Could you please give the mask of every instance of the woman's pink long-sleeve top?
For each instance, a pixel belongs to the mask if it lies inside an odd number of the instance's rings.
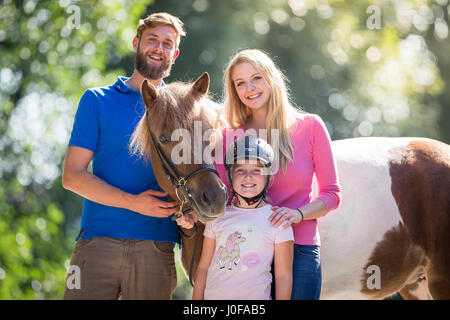
[[[298,208],[312,201],[313,178],[315,174],[318,187],[318,198],[323,201],[327,208],[327,212],[337,208],[340,202],[340,189],[336,164],[331,148],[331,140],[325,125],[319,116],[312,114],[302,114],[293,127],[290,133],[294,151],[293,160],[289,165],[285,175],[280,167],[274,176],[267,193],[272,205],[281,207]],[[307,245],[320,245],[320,239],[318,231],[317,219],[307,220],[292,225],[296,244]],[[225,157],[225,150],[234,140],[234,136],[239,137],[245,134],[245,127],[241,126],[237,131],[230,128],[223,129],[223,153],[221,157]],[[223,162],[218,160],[218,154],[216,153],[216,167],[222,181],[226,184],[231,202],[231,189]]]

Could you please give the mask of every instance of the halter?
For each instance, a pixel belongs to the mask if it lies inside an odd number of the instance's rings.
[[[183,207],[187,204],[191,204],[192,196],[186,184],[192,177],[199,173],[209,171],[215,173],[219,178],[219,175],[217,171],[214,167],[206,166],[195,170],[185,177],[181,176],[176,168],[173,164],[167,157],[162,150],[159,143],[153,134],[150,129],[150,125],[148,116],[148,112],[146,115],[146,119],[148,131],[151,137],[156,150],[160,161],[164,171],[169,181],[170,180],[175,191],[175,193],[179,201],[179,208],[177,212],[172,217],[173,222],[192,210],[189,208],[183,211]],[[183,194],[183,199],[179,196],[178,189],[181,187]],[[171,173],[167,167],[168,165],[172,173]]]
[[[174,221],[180,218],[193,209],[189,207],[183,211],[183,207],[187,204],[192,204],[192,196],[186,184],[192,177],[199,173],[209,171],[214,173],[219,177],[220,177],[217,171],[214,167],[206,166],[195,170],[185,177],[181,176],[173,164],[164,153],[159,143],[150,129],[150,126],[148,112],[146,112],[146,120],[147,128],[152,140],[162,167],[167,177],[171,182],[179,202],[179,210],[170,218]],[[198,228],[197,223],[194,223],[194,233],[190,236],[186,235],[182,229],[177,224],[177,227],[182,235],[188,239],[196,238],[195,244],[189,270],[189,280],[191,285],[193,286],[192,278],[193,264],[197,248],[197,234]],[[177,190],[181,187],[183,194],[183,200]],[[166,165],[170,167],[172,174],[166,166]]]

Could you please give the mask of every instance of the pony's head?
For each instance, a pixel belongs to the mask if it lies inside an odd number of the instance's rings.
[[[173,185],[166,175],[165,169],[172,175],[176,176],[175,171],[182,177],[189,177],[193,172],[198,172],[188,179],[186,186],[189,191],[190,206],[197,212],[201,221],[206,222],[223,215],[227,199],[227,189],[215,172],[201,169],[207,167],[213,167],[213,150],[210,144],[211,136],[218,121],[221,108],[208,98],[209,75],[205,73],[192,84],[175,82],[157,89],[145,79],[141,86],[141,92],[146,109],[146,113],[139,122],[131,139],[131,151],[151,160],[152,166],[159,184],[163,190],[169,193],[171,199],[178,200],[182,190],[178,189],[178,197]],[[157,148],[162,152],[158,155]]]

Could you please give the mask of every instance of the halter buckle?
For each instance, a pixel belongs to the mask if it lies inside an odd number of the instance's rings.
[[[186,185],[187,181],[185,178],[186,177],[181,177],[177,179],[177,185],[178,187],[182,187]]]
[[[183,209],[184,205],[186,202],[185,200],[181,200],[181,202],[179,206],[179,208],[174,214],[171,219],[173,220],[171,221],[175,221],[180,218],[184,216]]]

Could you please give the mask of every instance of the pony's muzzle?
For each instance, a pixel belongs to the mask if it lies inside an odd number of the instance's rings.
[[[206,222],[211,221],[219,217],[223,216],[225,209],[226,204],[228,200],[228,196],[226,187],[222,182],[218,187],[212,188],[202,188],[198,197],[193,197],[197,199],[195,205],[198,209],[199,217],[202,222]]]

